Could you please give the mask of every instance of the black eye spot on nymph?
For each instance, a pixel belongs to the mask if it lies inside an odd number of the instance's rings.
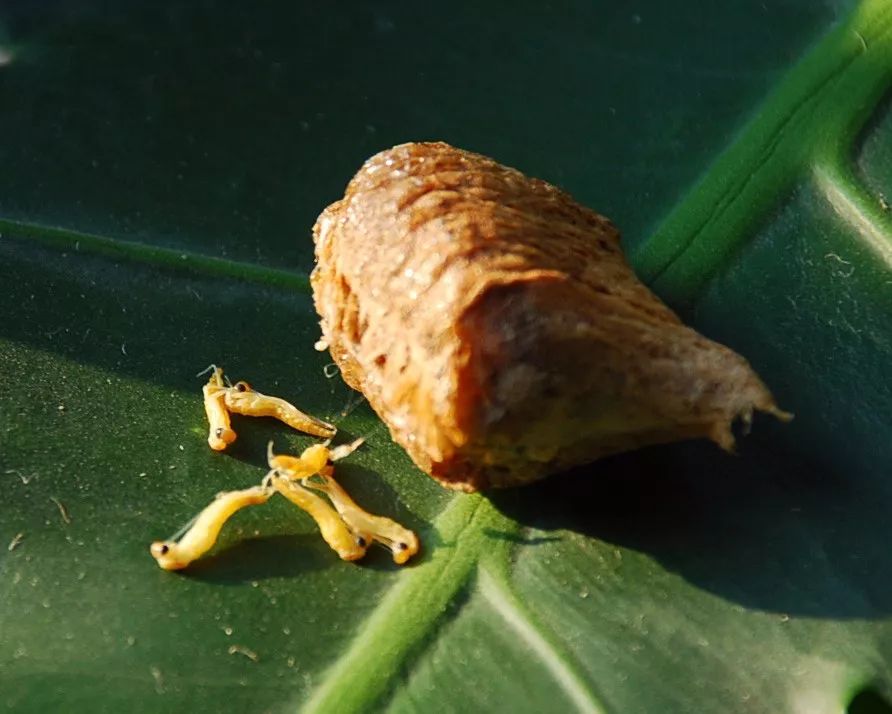
[[[165,555],[169,552],[170,548],[167,544],[164,544],[160,549],[160,554]]]
[[[357,538],[357,544],[361,547],[366,547],[367,543],[367,541],[361,536]]]
[[[245,392],[248,390],[248,386],[245,382],[239,382],[235,385],[235,389],[239,392]]]
[[[222,437],[223,429],[222,427],[218,427],[215,431],[215,434],[217,438],[221,438]]]
[[[397,544],[398,549],[402,551],[408,550],[408,546],[405,542],[401,542]]]

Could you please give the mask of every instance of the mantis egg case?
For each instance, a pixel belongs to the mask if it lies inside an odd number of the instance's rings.
[[[317,263],[311,279],[324,340],[348,384],[362,393],[419,467],[448,487],[467,490],[523,484],[599,457],[655,443],[706,436],[727,450],[734,446],[731,423],[760,409],[786,419],[760,379],[741,356],[690,329],[636,278],[621,251],[618,231],[608,219],[580,205],[560,189],[484,157],[439,142],[400,145],[371,157],[349,183],[344,197],[324,210],[313,228]]]

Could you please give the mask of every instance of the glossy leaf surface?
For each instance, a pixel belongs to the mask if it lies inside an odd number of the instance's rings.
[[[892,72],[892,12],[887,3],[723,2],[685,13],[655,0],[636,4],[521,4],[497,13],[468,2],[410,8],[387,3],[348,8],[244,7],[229,3],[25,3],[0,8],[0,287],[6,310],[0,329],[0,479],[0,706],[12,711],[472,711],[835,712],[884,706],[892,697],[892,321],[892,201],[888,90]],[[796,419],[790,426],[760,420],[732,458],[708,444],[681,444],[615,457],[529,488],[480,496],[454,495],[422,475],[337,377],[326,378],[306,275],[312,263],[311,224],[368,155],[397,142],[441,138],[557,183],[618,223],[641,276],[698,328],[746,355]],[[369,442],[338,468],[343,483],[368,509],[395,517],[421,534],[425,553],[416,565],[398,570],[383,550],[354,565],[336,560],[307,517],[277,500],[237,515],[210,556],[181,575],[158,570],[147,544],[176,530],[219,491],[252,485],[263,475],[265,442],[297,451],[312,441],[264,420],[236,420],[240,440],[224,455],[209,451],[197,373],[212,362]]]

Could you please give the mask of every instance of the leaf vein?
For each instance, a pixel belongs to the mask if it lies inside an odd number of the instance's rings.
[[[277,288],[287,288],[309,293],[309,279],[302,274],[252,263],[241,262],[194,252],[123,240],[64,228],[0,218],[0,238],[11,236],[33,240],[52,247],[79,252],[83,250],[96,254],[112,257],[118,257],[144,264],[209,276],[231,278]]]
[[[531,620],[528,614],[522,610],[515,597],[510,593],[485,569],[481,569],[479,579],[480,590],[487,602],[512,630],[529,648],[551,675],[579,712],[586,714],[602,714],[606,711],[568,660]]]

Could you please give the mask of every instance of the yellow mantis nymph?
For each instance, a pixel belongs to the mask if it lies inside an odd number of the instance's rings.
[[[240,510],[248,506],[265,503],[274,492],[266,486],[259,486],[248,489],[221,493],[197,517],[179,541],[171,540],[154,542],[149,550],[163,570],[178,570],[186,567],[213,547],[226,521]]]
[[[342,560],[351,561],[361,559],[366,553],[369,543],[358,537],[351,531],[333,508],[321,497],[297,483],[272,471],[268,477],[270,486],[295,505],[307,512],[315,521],[323,538]]]
[[[419,541],[417,535],[389,518],[370,514],[355,503],[339,483],[331,477],[331,467],[327,467],[323,471],[304,482],[306,486],[321,491],[327,495],[344,521],[360,542],[372,540],[382,544],[391,551],[394,562],[401,565],[407,562],[419,549]]]
[[[202,387],[205,410],[209,424],[208,446],[215,451],[222,451],[237,438],[236,432],[231,428],[229,412],[224,405],[224,387],[222,387],[222,370],[214,369],[214,373],[208,383]]]
[[[239,510],[248,506],[264,503],[276,492],[309,514],[316,522],[324,539],[341,559],[350,561],[362,558],[373,541],[387,545],[396,563],[403,564],[420,549],[416,534],[389,519],[367,513],[352,500],[332,476],[332,462],[352,453],[363,441],[359,439],[349,444],[330,449],[324,445],[312,445],[299,456],[273,455],[271,441],[268,448],[269,471],[259,486],[239,491],[224,492],[206,507],[186,529],[182,537],[153,543],[150,550],[160,567],[167,570],[182,569],[211,549],[227,520]],[[311,489],[322,491],[332,501],[333,507]],[[309,480],[315,477],[321,478],[321,485]]]
[[[236,439],[236,433],[232,430],[229,419],[230,413],[259,417],[272,417],[299,431],[325,438],[332,438],[337,431],[335,426],[301,411],[292,404],[280,398],[267,395],[253,389],[247,382],[241,381],[231,386],[224,382],[222,368],[212,365],[207,368],[211,373],[208,383],[203,387],[204,404],[209,424],[208,444],[213,450],[222,451]]]
[[[371,514],[361,508],[333,478],[332,462],[350,453],[362,443],[361,439],[329,451],[323,445],[314,445],[305,450],[300,457],[273,454],[271,441],[268,446],[268,462],[272,472],[291,481],[300,480],[304,487],[315,489],[327,495],[343,522],[354,536],[354,541],[364,546],[374,541],[382,544],[390,550],[395,563],[403,564],[419,551],[419,541],[415,533],[388,518]],[[326,539],[342,558],[346,559],[339,549]]]

